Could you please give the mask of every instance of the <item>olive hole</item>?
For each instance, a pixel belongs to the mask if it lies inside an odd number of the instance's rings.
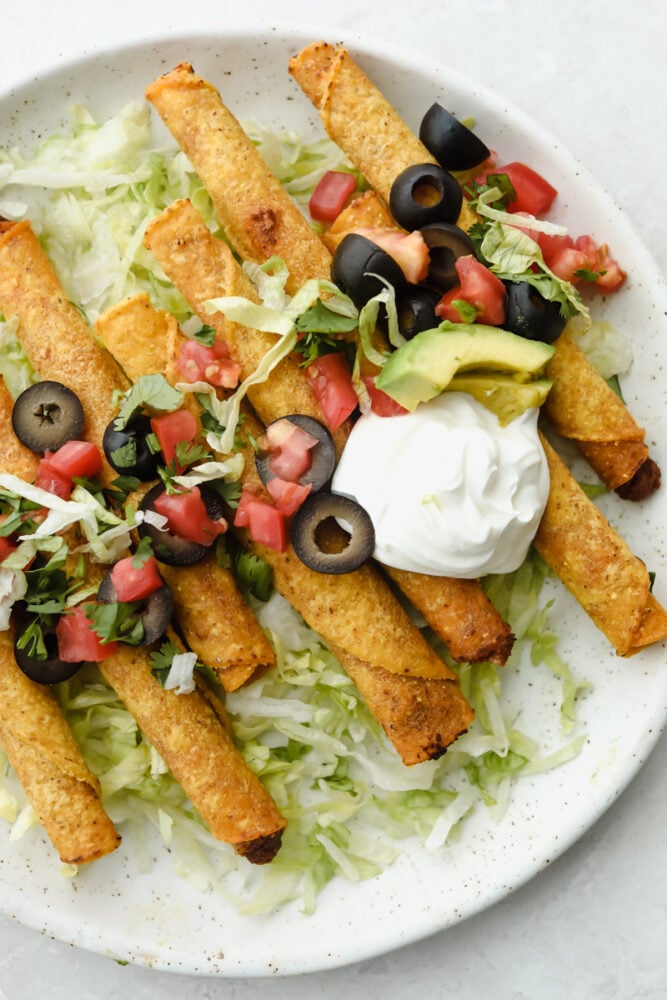
[[[53,425],[61,419],[61,411],[59,405],[52,403],[42,403],[35,408],[34,415],[40,422],[41,425],[45,424]]]
[[[416,183],[412,189],[412,199],[419,205],[425,207],[430,207],[437,204],[442,200],[443,194],[443,189],[436,184],[428,180],[424,180]]]
[[[351,538],[352,530],[348,523],[331,516],[319,522],[315,528],[314,537],[315,544],[320,552],[327,554],[340,554],[348,548]]]

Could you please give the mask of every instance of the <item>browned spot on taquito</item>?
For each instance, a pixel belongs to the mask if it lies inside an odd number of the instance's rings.
[[[212,325],[227,342],[232,354],[241,365],[244,378],[254,372],[263,356],[276,341],[273,335],[252,330],[226,320],[220,313],[209,314],[204,302],[221,295],[236,295],[256,300],[254,288],[238,265],[226,244],[212,236],[199,214],[188,200],[179,200],[154,219],[147,228],[145,240],[164,270],[201,318]],[[488,660],[504,664],[512,647],[513,636],[477,582],[462,581],[444,577],[429,577],[392,569],[392,575],[408,597],[412,599],[436,633],[448,644],[452,656],[458,661],[473,662]],[[268,381],[251,387],[248,394],[254,408],[265,424],[288,413],[302,413],[323,421],[321,410],[297,362],[287,357],[272,373]],[[349,429],[344,426],[333,432],[338,454],[342,451]],[[476,617],[475,628],[470,627],[471,615]],[[493,635],[498,639],[495,646],[490,645]]]
[[[545,514],[535,539],[536,549],[556,573],[621,656],[633,655],[649,644],[667,638],[667,614],[650,592],[650,580],[647,567],[629,548],[579,486],[552,447],[542,439],[549,465],[552,487]]]
[[[211,197],[224,230],[243,258],[261,263],[275,253],[279,245],[289,245],[292,251],[288,290],[293,291],[301,285],[315,263],[317,271],[327,271],[329,264],[327,250],[304,225],[299,210],[274,176],[267,171],[253,144],[243,131],[235,117],[228,111],[214,87],[195,73],[189,64],[181,63],[169,73],[160,77],[147,88],[146,97],[154,106],[196,169]]]
[[[74,391],[83,405],[85,417],[84,435],[90,440],[100,443],[105,429],[114,414],[113,391],[118,387],[127,387],[126,381],[112,358],[96,344],[80,313],[66,297],[51,263],[41,247],[28,221],[13,224],[0,237],[0,307],[7,318],[16,316],[19,321],[18,338],[35,368],[46,378],[60,382]],[[117,475],[104,461],[103,477],[108,481]]]
[[[121,841],[100,801],[98,781],[89,771],[59,706],[50,688],[32,682],[17,666],[13,653],[14,629],[0,633],[0,742],[29,800],[63,862],[77,864],[95,860],[114,850]],[[11,418],[13,402],[4,384],[0,379],[0,426],[3,432],[1,470],[31,482],[36,471],[37,457],[20,443],[12,431]]]
[[[190,567],[160,567],[172,594],[176,619],[190,648],[215,671],[226,690],[233,691],[275,666],[275,653],[241,594],[230,570],[218,565],[214,553]],[[142,294],[127,299],[99,316],[95,328],[97,335],[133,382],[143,375],[159,372],[173,381],[180,378],[173,370],[173,358],[180,336],[176,319],[165,311],[154,309],[146,295]],[[193,397],[186,393],[186,404],[196,412],[199,408]]]
[[[615,490],[629,482],[647,462],[650,452],[644,441],[645,432],[636,422],[623,402],[602,377],[570,334],[567,327],[555,342],[555,353],[547,365],[546,374],[554,382],[545,404],[545,409],[555,429],[561,436],[576,442],[584,457],[609,489]],[[659,485],[659,481],[652,480],[650,486],[654,489]],[[639,499],[649,494],[645,489]]]
[[[247,765],[207,700],[197,693],[178,695],[161,687],[151,671],[149,650],[119,645],[119,649],[102,666],[102,672],[138,723],[149,742],[157,748],[167,765],[218,838],[241,847],[248,854],[248,841],[267,839],[277,847],[285,822],[268,793]],[[67,312],[59,307],[65,296],[52,283],[57,280],[29,228],[22,242],[21,265],[22,287],[19,296],[22,308],[18,313],[22,341],[31,362],[43,378],[54,378],[68,357],[72,360]],[[81,344],[91,367],[101,364],[105,384],[117,379],[124,385],[125,377],[110,356],[87,334],[92,350]],[[38,324],[47,306],[42,282],[57,302],[53,314],[47,317],[48,340],[40,337]],[[89,437],[99,446],[107,419],[101,428],[96,424],[89,429]],[[13,287],[15,282],[3,274],[0,280],[0,306],[6,309],[2,294],[4,286]],[[96,383],[94,373],[84,376],[78,365],[80,383],[93,387]],[[89,562],[87,572],[92,582],[99,578],[100,566]],[[41,302],[41,309],[31,308],[34,302]],[[35,344],[36,355],[29,349],[28,344]],[[0,238],[0,262],[3,247]]]
[[[119,644],[118,652],[99,665],[103,675],[129,709],[144,734],[165,761],[200,813],[215,837],[234,846],[236,850],[255,862],[255,855],[268,862],[266,847],[270,844],[276,854],[285,822],[267,791],[249,768],[208,700],[195,691],[189,694],[179,694],[163,688],[151,672],[148,654],[143,650]]]

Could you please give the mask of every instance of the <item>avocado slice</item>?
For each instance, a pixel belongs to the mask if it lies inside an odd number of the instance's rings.
[[[539,379],[528,382],[519,382],[512,376],[497,374],[481,375],[465,373],[455,375],[444,391],[459,391],[469,393],[479,402],[498,416],[501,426],[505,426],[529,408],[542,406],[553,383],[548,379]]]
[[[418,334],[391,354],[376,380],[376,385],[408,410],[414,410],[419,403],[435,397],[447,387],[457,372],[515,372],[519,380],[529,382],[531,377],[541,372],[554,353],[554,346],[524,338],[499,328],[477,324],[453,324],[446,322],[438,327]]]

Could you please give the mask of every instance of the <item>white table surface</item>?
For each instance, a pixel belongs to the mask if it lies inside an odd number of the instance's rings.
[[[397,952],[335,971],[279,980],[200,979],[117,965],[110,960],[52,941],[0,915],[0,1000],[105,1000],[126,994],[134,999],[197,1000],[216,997],[259,998],[419,998],[518,1000],[628,1000],[667,997],[667,871],[665,845],[667,822],[667,739],[664,735],[637,778],[587,835],[539,876],[491,909],[447,931]],[[251,13],[263,24],[313,24],[313,36],[335,40],[336,27],[402,44],[476,78],[534,116],[587,163],[629,216],[667,273],[665,170],[667,157],[667,14],[662,0],[449,0],[445,3],[355,3],[345,0],[321,8],[298,0],[254,0]],[[220,29],[240,11],[230,0],[190,0],[176,5],[168,0],[118,0],[103,4],[74,0],[62,5],[49,0],[0,1],[0,92],[61,60],[148,33],[184,33],[218,9]]]

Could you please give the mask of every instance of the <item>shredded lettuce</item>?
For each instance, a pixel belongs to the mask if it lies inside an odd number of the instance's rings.
[[[576,705],[585,688],[560,658],[541,592],[548,569],[533,552],[517,572],[484,581],[487,591],[518,637],[514,655],[503,670],[489,664],[453,665],[476,712],[475,722],[441,759],[406,769],[361,700],[354,685],[331,651],[278,594],[261,586],[262,599],[248,598],[277,651],[277,668],[225,699],[233,734],[251,769],[260,777],[288,821],[281,851],[269,866],[253,867],[212,837],[153,747],[92,664],[55,690],[91,771],[100,778],[105,805],[131,845],[135,866],[148,871],[152,852],[147,832],[155,831],[168,847],[176,873],[202,890],[215,889],[245,913],[265,913],[295,898],[307,914],[315,909],[318,893],[333,877],[354,880],[375,877],[400,854],[403,842],[417,838],[428,851],[442,854],[475,808],[487,809],[493,821],[500,821],[511,800],[513,783],[522,776],[562,764],[578,752],[585,735],[577,730]],[[48,138],[29,159],[16,150],[0,150],[0,213],[11,219],[29,216],[71,299],[83,308],[89,321],[121,297],[142,290],[194,332],[200,325],[141,242],[147,220],[176,198],[190,197],[215,235],[222,235],[207,194],[182,152],[150,148],[147,107],[132,104],[107,122],[97,124],[84,107],[73,108],[70,132]],[[256,372],[228,399],[220,402],[206,383],[178,385],[178,392],[195,392],[218,429],[208,431],[209,443],[224,455],[231,451],[241,401],[249,385],[264,378],[296,342],[296,321],[324,298],[327,308],[348,320],[357,318],[353,305],[328,282],[309,282],[291,299],[285,292],[285,267],[277,260],[246,268],[258,290],[261,304],[230,298],[209,303],[234,321],[276,333],[276,345]],[[49,507],[42,533],[62,530],[77,520],[84,526],[86,548],[98,559],[111,558],[126,543],[137,514],[124,521],[105,510],[86,489],[77,486],[71,501],[59,501],[3,475],[0,484]],[[279,134],[252,124],[248,131],[275,173],[303,206],[325,169],[350,169],[329,140],[307,145],[295,132]],[[517,669],[539,670],[561,688],[554,712],[563,737],[543,747],[537,735],[523,732],[504,691]],[[52,535],[27,538],[0,570],[0,610],[20,595],[22,571],[39,547],[53,547]],[[37,821],[11,774],[0,778],[0,817],[9,823],[12,840],[23,835]],[[0,328],[0,371],[17,389],[35,378],[15,342],[15,325],[9,316]],[[360,319],[364,344],[371,353],[370,328],[380,305],[388,311],[391,342],[397,339],[392,295],[383,292]],[[228,464],[203,464],[178,480],[189,483],[239,474],[232,458]],[[491,248],[498,268],[520,257],[522,266],[535,251],[525,245]],[[182,654],[170,683],[187,688],[192,681],[192,654]],[[426,628],[426,635],[446,661],[447,653]],[[364,398],[357,357],[356,383]]]

